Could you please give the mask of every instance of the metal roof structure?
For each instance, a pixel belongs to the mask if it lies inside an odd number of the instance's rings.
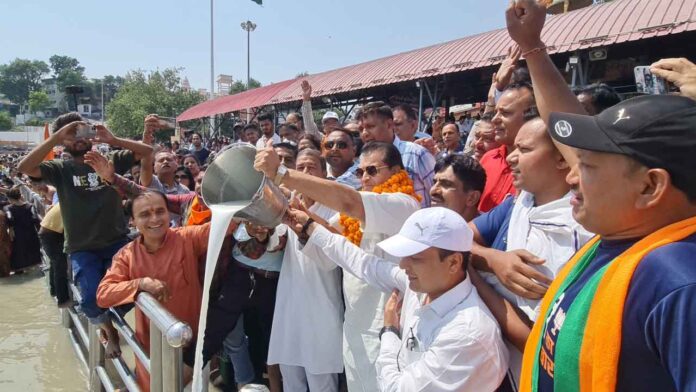
[[[551,55],[607,46],[696,30],[696,0],[615,0],[610,2],[594,5],[564,14],[548,17],[542,35]],[[313,86],[313,98],[363,90],[379,86],[429,78],[492,66],[501,63],[513,42],[505,29],[499,29],[355,65],[311,75],[305,77]],[[301,100],[300,78],[275,84],[286,86],[277,91],[266,100],[253,100],[260,106],[287,103]]]
[[[296,80],[285,81],[242,92],[237,94],[220,97],[215,99],[203,102],[188,109],[182,113],[177,117],[177,121],[185,121],[198,118],[207,117],[213,115],[232,112],[267,105],[270,99],[292,84]]]

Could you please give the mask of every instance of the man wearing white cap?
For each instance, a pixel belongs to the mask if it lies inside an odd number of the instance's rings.
[[[380,332],[381,346],[376,365],[380,391],[494,391],[502,381],[507,368],[508,356],[498,325],[478,295],[466,274],[472,243],[473,234],[466,221],[454,211],[440,207],[418,210],[408,218],[398,234],[378,244],[386,252],[402,259],[397,265],[365,252],[348,241],[345,237],[332,233],[309,218],[303,211],[291,210],[288,214],[289,226],[308,242],[302,252],[311,257],[326,257],[363,281],[385,292],[394,292],[385,309],[384,326]],[[398,292],[403,292],[403,308],[398,303]]]
[[[322,120],[323,132],[325,135],[333,129],[340,126],[340,119],[337,113],[333,111],[328,111],[323,115]]]

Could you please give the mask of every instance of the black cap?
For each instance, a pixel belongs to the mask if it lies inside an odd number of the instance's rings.
[[[626,100],[594,116],[560,113],[551,113],[549,131],[555,140],[565,145],[585,150],[618,154],[628,156],[650,168],[662,168],[669,172],[676,187],[688,193],[696,191],[696,101],[685,97],[669,95],[649,95]]]

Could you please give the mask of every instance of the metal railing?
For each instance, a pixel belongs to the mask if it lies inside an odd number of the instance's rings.
[[[170,312],[163,308],[157,300],[149,294],[143,292],[137,296],[135,305],[149,319],[149,330],[150,356],[137,341],[134,331],[123,318],[113,309],[109,310],[115,328],[150,375],[150,391],[155,392],[184,391],[182,349],[192,338],[192,330],[187,324],[175,318]],[[98,327],[88,322],[72,308],[62,310],[63,325],[69,329],[71,341],[76,352],[89,371],[90,392],[99,392],[104,390],[111,392],[116,390],[111,375],[106,366],[109,361],[121,381],[130,392],[139,392],[140,389],[132,372],[124,360],[120,357],[112,359],[105,358],[105,351],[98,334]],[[78,303],[79,292],[74,285],[69,284],[74,298]]]

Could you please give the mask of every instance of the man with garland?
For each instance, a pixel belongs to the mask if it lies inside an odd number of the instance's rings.
[[[282,166],[276,152],[269,147],[257,153],[255,168],[277,183],[301,193],[306,197],[342,213],[327,221],[312,214],[314,219],[334,231],[342,233],[368,253],[397,263],[399,259],[388,255],[376,247],[377,243],[397,233],[407,218],[419,208],[419,196],[415,193],[412,182],[404,169],[398,149],[392,143],[370,142],[363,148],[356,174],[362,181],[362,193],[336,182],[302,173]],[[378,332],[383,324],[383,309],[388,296],[350,274],[344,274],[343,283],[346,310],[344,324],[343,358],[345,366],[348,389],[352,391],[378,391],[375,365],[380,348]]]

